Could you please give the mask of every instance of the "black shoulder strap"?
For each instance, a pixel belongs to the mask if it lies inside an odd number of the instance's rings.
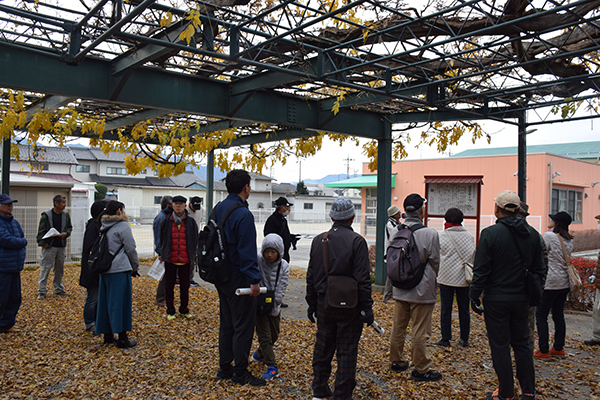
[[[229,208],[225,213],[221,219],[218,224],[223,228],[226,222],[226,221],[233,212],[239,208],[244,207],[246,207],[246,205],[242,203],[236,203],[229,207]]]
[[[425,227],[423,224],[415,224],[409,227],[407,226],[413,233],[418,230]]]
[[[325,232],[323,238],[322,236],[323,256],[324,267],[326,278],[328,275],[328,237],[329,231]]]

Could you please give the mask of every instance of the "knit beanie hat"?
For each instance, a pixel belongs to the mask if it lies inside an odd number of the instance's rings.
[[[338,197],[333,203],[329,215],[333,220],[347,220],[351,218],[351,217],[355,215],[355,209],[353,204],[351,200],[345,197]]]

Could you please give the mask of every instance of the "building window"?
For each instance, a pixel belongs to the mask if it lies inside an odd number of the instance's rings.
[[[161,200],[163,196],[154,196],[154,203],[155,205],[159,205],[161,204]]]
[[[30,166],[35,170],[48,171],[49,167],[49,165],[48,163],[44,163],[35,162],[30,164]]]
[[[304,209],[307,210],[312,210],[313,208],[313,203],[304,203]]]
[[[89,173],[90,171],[90,166],[88,165],[77,165],[76,168],[76,172]]]
[[[158,171],[156,170],[154,170],[153,173],[154,176],[158,176]]]
[[[127,172],[125,168],[107,167],[107,175],[127,175]]]
[[[579,190],[557,189],[553,187],[552,192],[551,213],[554,214],[560,211],[565,211],[573,218],[573,222],[582,222],[582,208],[583,192]]]

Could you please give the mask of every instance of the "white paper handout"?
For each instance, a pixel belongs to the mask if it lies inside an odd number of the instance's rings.
[[[164,262],[160,261],[157,257],[155,261],[153,264],[150,268],[147,275],[158,281],[160,281],[161,280],[163,276],[165,271]]]
[[[50,228],[50,230],[44,235],[42,239],[45,239],[58,236],[60,235],[60,231],[59,233],[55,228]]]

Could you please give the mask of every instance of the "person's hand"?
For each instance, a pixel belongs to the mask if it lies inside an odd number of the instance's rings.
[[[65,232],[63,232],[59,234],[58,237],[62,239],[66,238],[67,237],[67,233]]]
[[[309,307],[307,312],[307,316],[309,320],[311,323],[315,323],[316,315],[316,309]]]
[[[371,326],[374,321],[374,314],[371,308],[363,310],[362,310],[360,314],[360,320],[368,326]]]
[[[250,296],[255,296],[253,297],[259,296],[260,292],[260,286],[257,282],[257,284],[254,284],[250,285],[250,287],[251,291]]]
[[[137,270],[133,270],[131,276],[134,277],[140,277],[140,275],[138,271]]]
[[[470,299],[471,307],[473,311],[479,315],[482,315],[484,312],[484,310],[482,306],[481,305],[479,298],[475,298],[477,299]]]
[[[45,244],[41,246],[42,248],[46,249],[50,247],[50,245],[49,244]]]
[[[159,262],[163,262],[162,258],[160,255],[158,256]]]

